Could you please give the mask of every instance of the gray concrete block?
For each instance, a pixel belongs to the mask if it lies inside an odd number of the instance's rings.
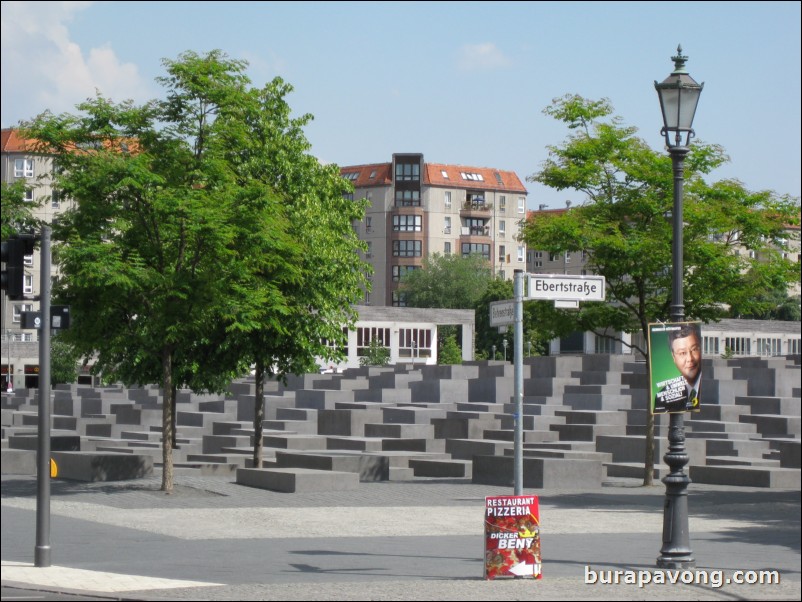
[[[454,478],[470,478],[472,474],[472,461],[468,460],[446,460],[424,459],[409,459],[409,466],[413,471],[415,477]]]
[[[53,451],[52,457],[57,466],[57,478],[90,482],[128,480],[142,478],[151,474],[153,470],[153,457],[141,454],[105,452],[61,451]]]
[[[529,458],[523,457],[523,486],[528,488],[545,489],[584,489],[588,487],[600,487],[604,476],[602,462],[598,460],[586,460],[539,458]],[[472,483],[505,486],[514,486],[514,458],[505,456],[492,456],[480,455],[473,458],[473,466]]]
[[[475,439],[448,439],[445,443],[445,451],[451,454],[452,458],[457,459],[472,460],[474,456],[483,455],[491,455],[502,456],[505,449],[511,449],[513,444],[507,441],[495,441]]]
[[[799,469],[802,465],[801,442],[798,440],[779,440],[771,441],[770,446],[779,451],[780,459],[780,466],[787,468],[794,468]]]
[[[691,465],[688,473],[691,480],[696,483],[713,484],[724,484],[732,486],[741,486],[792,489],[799,490],[802,486],[800,470],[793,468],[777,468],[746,466],[697,466]]]
[[[385,481],[389,479],[389,462],[386,457],[375,454],[367,455],[359,453],[340,452],[334,451],[322,453],[299,453],[276,451],[276,463],[278,468],[298,468],[351,473],[357,474],[360,482],[368,482]]]
[[[37,475],[36,454],[36,450],[30,450],[10,449],[4,448],[0,450],[0,465],[2,468],[2,474],[11,475]]]
[[[50,447],[51,451],[77,451],[81,449],[81,439],[79,435],[71,434],[51,434],[50,441]],[[10,436],[8,444],[9,448],[15,449],[38,450],[38,434],[20,434]]]
[[[372,423],[381,422],[382,418],[382,413],[380,409],[364,410],[334,409],[328,410],[322,409],[317,412],[317,424],[318,434],[323,435],[358,436],[365,436],[365,424],[370,422]]]
[[[236,483],[244,485],[286,493],[352,490],[359,487],[359,479],[357,473],[319,470],[299,468],[238,468],[236,475]]]

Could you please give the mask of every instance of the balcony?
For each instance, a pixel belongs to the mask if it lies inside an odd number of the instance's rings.
[[[460,217],[491,217],[493,210],[493,204],[478,200],[469,200],[464,202],[460,210]]]

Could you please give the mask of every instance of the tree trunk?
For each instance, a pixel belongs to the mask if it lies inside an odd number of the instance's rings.
[[[263,422],[265,413],[264,402],[264,364],[262,360],[256,360],[255,379],[256,379],[255,388],[254,432],[253,451],[253,464],[254,468],[262,468],[263,442]]]
[[[173,405],[172,366],[172,354],[170,349],[165,348],[162,352],[162,367],[163,373],[162,377],[163,399],[163,432],[162,436],[163,452],[163,461],[162,490],[171,494],[173,487],[173,460],[172,456],[173,430]]]

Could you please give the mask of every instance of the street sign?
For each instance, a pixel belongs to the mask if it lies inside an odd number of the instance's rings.
[[[498,327],[512,325],[514,322],[514,300],[503,300],[490,303],[490,314],[489,318],[491,327]]]
[[[555,300],[566,301],[605,301],[605,278],[599,275],[583,276],[548,274],[528,274],[529,280],[528,293],[526,299]]]

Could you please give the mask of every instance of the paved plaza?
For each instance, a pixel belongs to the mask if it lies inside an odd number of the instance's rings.
[[[52,480],[50,541],[52,567],[33,567],[36,538],[36,478],[9,474],[2,477],[2,581],[5,599],[11,599],[10,586],[47,598],[59,592],[110,599],[145,600],[516,600],[533,599],[616,600],[729,600],[733,599],[800,600],[800,491],[691,484],[690,491],[690,541],[698,566],[693,572],[657,575],[655,561],[660,551],[665,487],[660,483],[648,488],[631,479],[607,479],[603,486],[581,491],[525,490],[540,497],[543,579],[483,580],[483,513],[485,496],[512,494],[511,488],[472,484],[469,480],[360,483],[358,490],[286,494],[235,484],[233,476],[197,476],[191,472],[177,474],[174,494],[160,492],[159,473],[133,481],[87,483]],[[734,581],[762,579],[775,583],[738,584]]]

